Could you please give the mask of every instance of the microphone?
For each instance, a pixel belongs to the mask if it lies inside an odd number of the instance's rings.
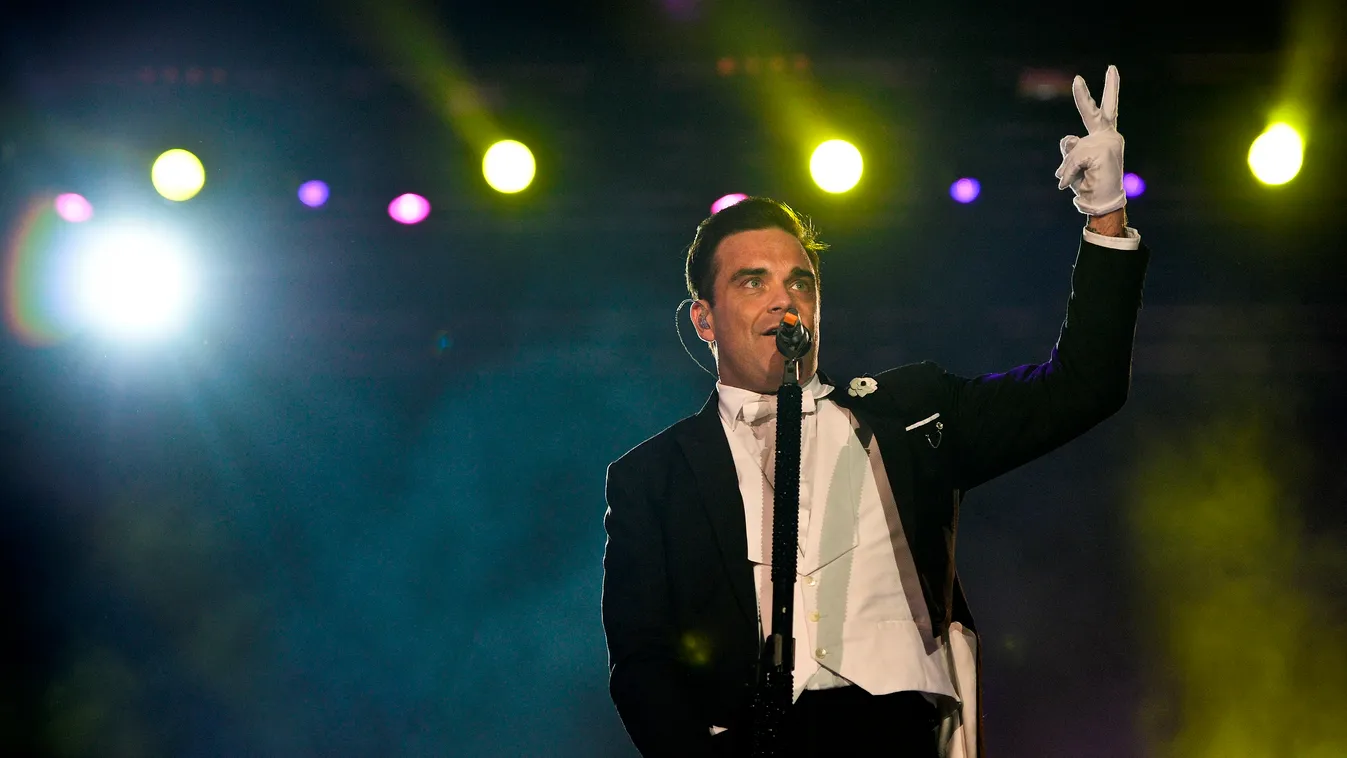
[[[776,343],[778,351],[788,360],[797,360],[809,352],[812,346],[812,335],[800,318],[797,309],[791,306],[783,316],[776,334]]]

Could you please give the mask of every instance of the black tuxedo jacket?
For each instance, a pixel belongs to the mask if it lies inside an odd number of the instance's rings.
[[[751,729],[750,709],[760,645],[743,505],[729,445],[718,416],[718,396],[713,392],[701,411],[645,441],[608,467],[602,616],[609,652],[610,692],[630,737],[644,756],[701,756],[714,752],[709,729],[713,724],[742,732]],[[956,376],[927,361],[878,373],[875,392],[853,397],[844,382],[830,396],[874,430],[931,616],[941,634],[956,620],[971,629],[973,624],[955,570],[954,556],[960,500],[969,489],[1048,452],[1091,428],[1123,406],[1129,389],[1132,345],[1149,252],[1105,248],[1082,241],[1073,273],[1072,292],[1058,340],[1047,362],[969,379]],[[905,429],[938,412],[940,422]]]

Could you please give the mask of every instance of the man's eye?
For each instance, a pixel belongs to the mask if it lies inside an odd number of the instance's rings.
[[[757,278],[749,278],[744,281],[744,287],[756,287],[761,286],[761,280]]]
[[[808,291],[810,288],[810,283],[806,280],[798,280],[792,285],[797,289],[801,291]]]

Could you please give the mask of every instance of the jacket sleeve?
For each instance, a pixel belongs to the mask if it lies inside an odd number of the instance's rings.
[[[610,692],[625,728],[639,752],[646,757],[708,755],[714,751],[707,723],[698,716],[695,700],[688,691],[680,663],[665,568],[663,540],[645,491],[636,486],[619,462],[610,466],[608,472],[602,615],[609,655]]]
[[[1116,250],[1082,241],[1072,275],[1072,290],[1058,340],[1046,362],[968,379],[942,372],[940,377],[945,406],[952,410],[956,487],[966,490],[1039,457],[1089,430],[1122,407],[1129,393],[1133,342],[1149,252],[1143,244],[1139,250]]]

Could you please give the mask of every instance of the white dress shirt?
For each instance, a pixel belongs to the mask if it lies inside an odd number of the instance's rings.
[[[1091,232],[1087,228],[1083,230],[1083,238],[1087,241],[1098,246],[1121,250],[1139,250],[1141,239],[1140,234],[1136,229],[1129,227],[1123,227],[1124,237],[1114,237]]]
[[[793,622],[795,700],[806,689],[823,689],[854,684],[875,695],[911,690],[957,698],[943,641],[935,636],[875,439],[863,447],[853,415],[827,397],[834,389],[814,376],[803,385],[798,559]],[[771,564],[775,425],[775,398],[718,383],[720,418],[730,443],[744,505],[749,559],[753,563],[762,635],[771,634]],[[765,409],[772,417],[759,421]]]

